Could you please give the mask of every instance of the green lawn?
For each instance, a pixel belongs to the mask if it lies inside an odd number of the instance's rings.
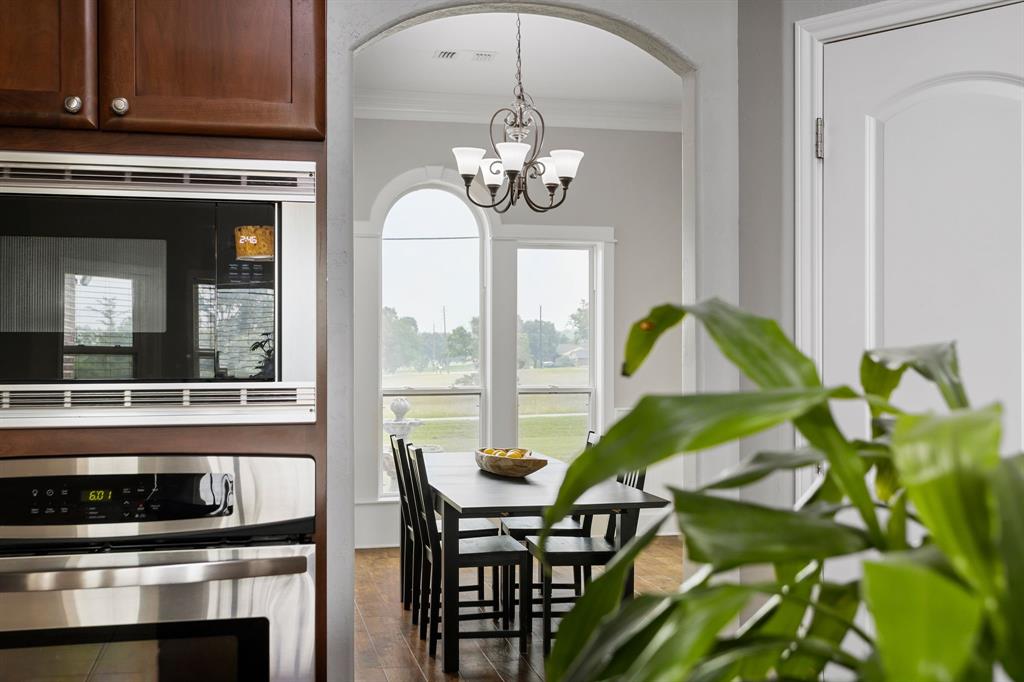
[[[391,374],[383,374],[382,384],[385,389],[410,387],[419,388],[445,388],[456,385],[456,381],[465,376],[475,374],[477,370],[471,365],[452,365],[448,372],[438,371],[417,372],[413,371],[401,371]],[[523,386],[586,386],[589,382],[589,369],[585,367],[551,367],[549,368],[528,368],[519,370],[519,383]]]
[[[494,443],[489,445],[504,447],[521,446],[567,462],[575,458],[583,448],[589,423],[589,395],[571,394],[524,394],[519,397],[519,443]],[[480,404],[476,395],[407,396],[410,407],[405,419],[421,421],[410,433],[409,439],[419,446],[433,446],[449,452],[475,450],[480,444]],[[477,371],[469,365],[460,367],[451,367],[449,372],[400,372],[384,376],[383,388],[447,388],[455,385],[456,379]],[[584,367],[524,369],[519,371],[520,386],[586,386],[589,379],[588,369]],[[386,395],[382,402],[382,417],[385,422],[394,418],[389,406],[394,398]],[[393,482],[386,476],[385,491],[392,492]],[[385,430],[383,443],[388,446],[388,435]]]

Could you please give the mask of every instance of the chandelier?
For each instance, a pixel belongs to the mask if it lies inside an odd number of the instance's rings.
[[[461,176],[465,183],[467,197],[474,205],[504,213],[522,199],[533,211],[544,212],[556,208],[565,201],[569,185],[576,176],[584,152],[564,149],[551,150],[548,156],[539,156],[544,140],[544,118],[522,86],[521,33],[521,20],[516,14],[516,66],[513,104],[496,110],[491,118],[489,128],[492,157],[485,158],[486,149],[471,147],[456,147],[452,149]],[[491,203],[479,203],[469,192],[478,170],[490,195]],[[528,180],[538,180],[542,183],[547,195],[546,199],[538,200],[530,196]],[[502,128],[502,142],[496,142],[495,127]],[[533,144],[528,143],[532,136]]]

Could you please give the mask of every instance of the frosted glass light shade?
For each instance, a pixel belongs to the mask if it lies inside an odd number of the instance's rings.
[[[544,169],[542,176],[542,182],[546,185],[559,184],[559,178],[556,169],[556,164],[553,158],[549,156],[547,157],[541,157],[537,160],[543,165]]]
[[[577,171],[584,154],[583,152],[575,150],[552,150],[550,153],[555,162],[557,170],[558,176],[572,179],[576,177]]]
[[[485,158],[480,161],[479,165],[485,185],[492,187],[496,187],[502,185],[504,169],[502,162],[495,158]],[[490,170],[494,165],[494,171]]]
[[[496,150],[501,158],[503,166],[507,172],[514,171],[517,173],[522,171],[523,165],[532,145],[524,143],[512,142],[504,142],[496,144]]]
[[[455,157],[460,175],[476,175],[478,166],[486,151],[482,148],[462,147],[456,147],[451,150]]]

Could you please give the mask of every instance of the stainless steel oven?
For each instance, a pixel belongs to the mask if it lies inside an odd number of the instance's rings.
[[[304,682],[313,681],[315,636],[314,462],[304,457],[172,455],[11,459],[0,462],[0,682],[129,680],[133,681]]]

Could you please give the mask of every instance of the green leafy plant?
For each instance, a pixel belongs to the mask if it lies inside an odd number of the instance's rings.
[[[819,680],[827,666],[845,670],[841,677],[877,682],[990,682],[998,665],[1017,682],[1024,682],[1024,455],[1000,458],[1000,406],[970,408],[952,343],[864,352],[860,388],[823,386],[813,362],[800,352],[773,321],[746,313],[716,299],[690,306],[661,305],[631,328],[623,371],[628,376],[640,366],[661,334],[690,317],[697,318],[726,357],[759,389],[750,392],[647,397],[570,466],[557,501],[545,517],[549,525],[565,515],[582,492],[615,474],[732,441],[790,421],[808,446],[789,452],[760,452],[699,491],[673,490],[673,511],[656,526],[630,541],[563,620],[547,666],[548,680],[579,682],[598,680],[725,682],[735,680]],[[622,603],[623,583],[637,555],[671,514],[680,527],[689,559],[702,565],[674,594],[645,594]],[[719,491],[743,487],[775,472],[818,466],[825,470],[794,510],[774,509],[722,496]],[[949,409],[943,414],[910,414],[889,401],[907,370],[933,382]],[[871,440],[847,438],[832,417],[832,401],[862,402],[871,421]],[[841,556],[860,564],[859,579],[838,584],[824,567]],[[750,566],[771,567],[774,581],[740,583],[733,569]],[[762,602],[754,614],[739,625],[742,609]]]

